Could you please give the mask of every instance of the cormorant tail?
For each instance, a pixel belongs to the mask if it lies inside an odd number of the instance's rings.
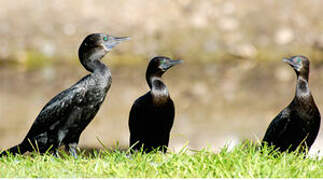
[[[27,151],[25,147],[24,149],[24,145],[23,147],[22,144],[18,144],[18,145],[12,147],[6,150],[1,153],[0,152],[0,157],[6,156],[10,154],[14,155],[18,154],[22,154],[26,152]]]

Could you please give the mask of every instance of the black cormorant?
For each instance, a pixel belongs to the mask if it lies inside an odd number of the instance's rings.
[[[22,154],[28,151],[36,150],[43,153],[50,149],[56,152],[58,147],[62,145],[75,157],[77,157],[76,150],[81,133],[91,121],[97,113],[111,85],[111,74],[108,67],[100,61],[112,48],[122,41],[126,40],[129,38],[121,37],[114,37],[107,34],[99,33],[95,33],[87,36],[80,46],[78,54],[82,65],[91,73],[87,75],[71,87],[61,92],[47,103],[35,120],[26,136],[21,143],[1,153],[0,156],[6,155],[8,153],[16,154],[18,153]]]
[[[282,152],[287,150],[288,152],[294,151],[299,147],[301,152],[305,152],[310,149],[310,148],[317,136],[319,131],[320,125],[320,113],[315,103],[310,91],[308,83],[309,75],[309,68],[310,62],[306,57],[302,56],[293,56],[295,57],[287,58],[283,59],[283,61],[289,64],[295,71],[297,75],[296,93],[294,98],[291,103],[276,116],[269,126],[267,130],[263,139],[263,143],[267,142],[269,146],[270,145],[274,145],[275,148]]]
[[[158,56],[152,59],[149,64],[146,73],[146,80],[151,90],[136,100],[133,105],[130,112],[129,116],[130,146],[135,150],[139,150],[143,147],[144,152],[149,152],[156,149],[166,152],[169,141],[170,132],[173,124],[175,111],[173,102],[169,95],[168,89],[160,77],[170,68],[175,65],[184,62],[181,60],[173,60],[167,57]]]

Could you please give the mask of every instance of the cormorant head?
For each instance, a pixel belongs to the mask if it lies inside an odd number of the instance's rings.
[[[147,69],[147,74],[150,75],[156,75],[160,76],[170,68],[174,66],[175,65],[179,64],[183,62],[183,60],[173,60],[167,57],[162,56],[158,56],[151,59]]]
[[[129,39],[131,38],[125,37],[114,37],[110,35],[102,33],[95,33],[88,35],[83,41],[79,49],[79,56],[82,62],[83,59],[88,59],[92,60],[96,59],[100,59],[106,54],[115,46],[121,42]]]
[[[308,59],[304,56],[294,56],[290,58],[283,58],[283,62],[285,62],[289,64],[295,71],[297,75],[308,75],[309,71],[309,65],[310,63]]]

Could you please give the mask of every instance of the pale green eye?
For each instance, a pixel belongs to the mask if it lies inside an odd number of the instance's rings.
[[[300,63],[301,62],[301,58],[298,57],[295,59],[297,63]]]
[[[103,40],[106,41],[109,39],[106,37],[104,37]]]

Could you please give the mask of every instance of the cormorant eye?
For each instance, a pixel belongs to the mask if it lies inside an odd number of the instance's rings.
[[[294,60],[298,63],[302,62],[301,61],[301,58],[298,57]]]
[[[104,37],[103,40],[106,41],[109,39],[106,37]]]

